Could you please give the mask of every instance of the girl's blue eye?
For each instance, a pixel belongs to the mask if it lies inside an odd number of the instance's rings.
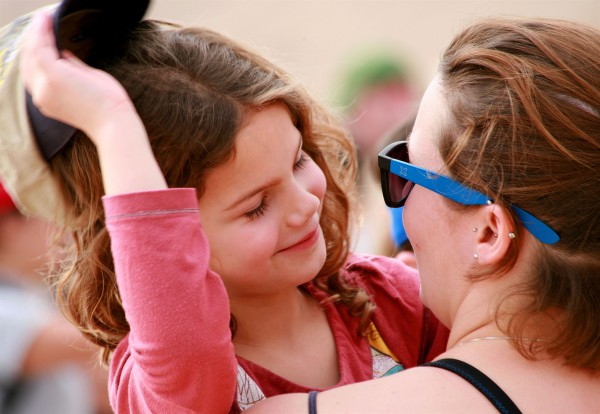
[[[300,170],[305,166],[309,159],[309,157],[303,152],[302,152],[299,159],[298,160],[294,165],[294,171],[296,171]]]
[[[244,212],[244,216],[248,218],[251,221],[256,219],[264,215],[268,207],[268,203],[266,198],[262,198],[260,205],[256,208],[252,210],[245,213]]]

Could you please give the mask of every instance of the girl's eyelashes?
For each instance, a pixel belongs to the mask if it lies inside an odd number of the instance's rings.
[[[264,215],[268,207],[268,203],[266,197],[263,197],[259,206],[256,208],[252,210],[245,213],[244,212],[244,216],[248,218],[251,221],[256,219]]]
[[[256,219],[264,215],[269,207],[268,202],[266,197],[263,197],[259,206],[251,211],[250,210],[243,215],[251,221]],[[298,171],[304,168],[308,162],[309,158],[307,154],[302,151],[299,158],[296,162],[293,167],[294,171]]]
[[[294,165],[294,171],[296,171],[300,170],[305,166],[308,161],[308,157],[304,151],[302,151],[298,160]]]

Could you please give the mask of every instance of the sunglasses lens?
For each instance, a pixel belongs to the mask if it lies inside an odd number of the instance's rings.
[[[388,191],[390,198],[393,203],[403,203],[413,186],[413,183],[404,178],[392,173],[388,173]],[[407,145],[405,143],[396,146],[389,151],[388,156],[394,159],[409,163]]]

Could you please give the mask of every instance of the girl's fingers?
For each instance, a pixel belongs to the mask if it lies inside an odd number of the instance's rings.
[[[54,39],[52,31],[52,19],[49,15],[40,13],[34,16],[34,17],[21,50],[20,66],[27,89],[33,89],[40,80],[42,70],[50,65],[59,58],[57,50],[53,43]]]
[[[52,28],[52,16],[46,13],[39,13],[33,17],[29,34],[24,46],[25,48],[29,48],[35,51],[37,50],[46,49],[56,51],[56,58],[58,58],[58,53],[56,50],[54,34]]]
[[[66,60],[70,63],[81,68],[84,68],[89,69],[90,67],[84,62],[78,58],[78,57],[68,50],[62,50],[60,53],[61,57],[65,60]]]
[[[103,122],[115,113],[125,113],[135,119],[137,114],[124,88],[112,77],[107,73],[89,66],[68,51],[58,52],[52,27],[52,16],[45,14],[35,16],[28,31],[21,53],[20,69],[25,87],[31,95],[34,103],[44,115],[73,126],[91,135],[102,128]]]

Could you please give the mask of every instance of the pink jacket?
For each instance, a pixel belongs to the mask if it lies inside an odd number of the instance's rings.
[[[201,226],[195,189],[170,189],[161,191],[126,194],[104,198],[106,220],[120,293],[131,331],[117,347],[111,361],[109,386],[112,406],[117,413],[222,413],[240,411],[236,401],[244,391],[237,372],[243,370],[246,380],[256,385],[265,396],[308,390],[235,355],[229,328],[230,315],[227,294],[219,276],[208,269],[209,247]],[[371,295],[377,306],[373,319],[378,331],[402,368],[414,366],[431,359],[444,349],[448,333],[420,302],[418,277],[415,271],[390,258],[352,256],[342,273],[346,279],[364,287]],[[336,341],[341,379],[337,386],[374,378],[374,358],[367,339],[357,333],[358,321],[348,313],[343,305],[326,305],[325,310]],[[325,298],[324,294],[312,286],[306,286],[317,299]]]

